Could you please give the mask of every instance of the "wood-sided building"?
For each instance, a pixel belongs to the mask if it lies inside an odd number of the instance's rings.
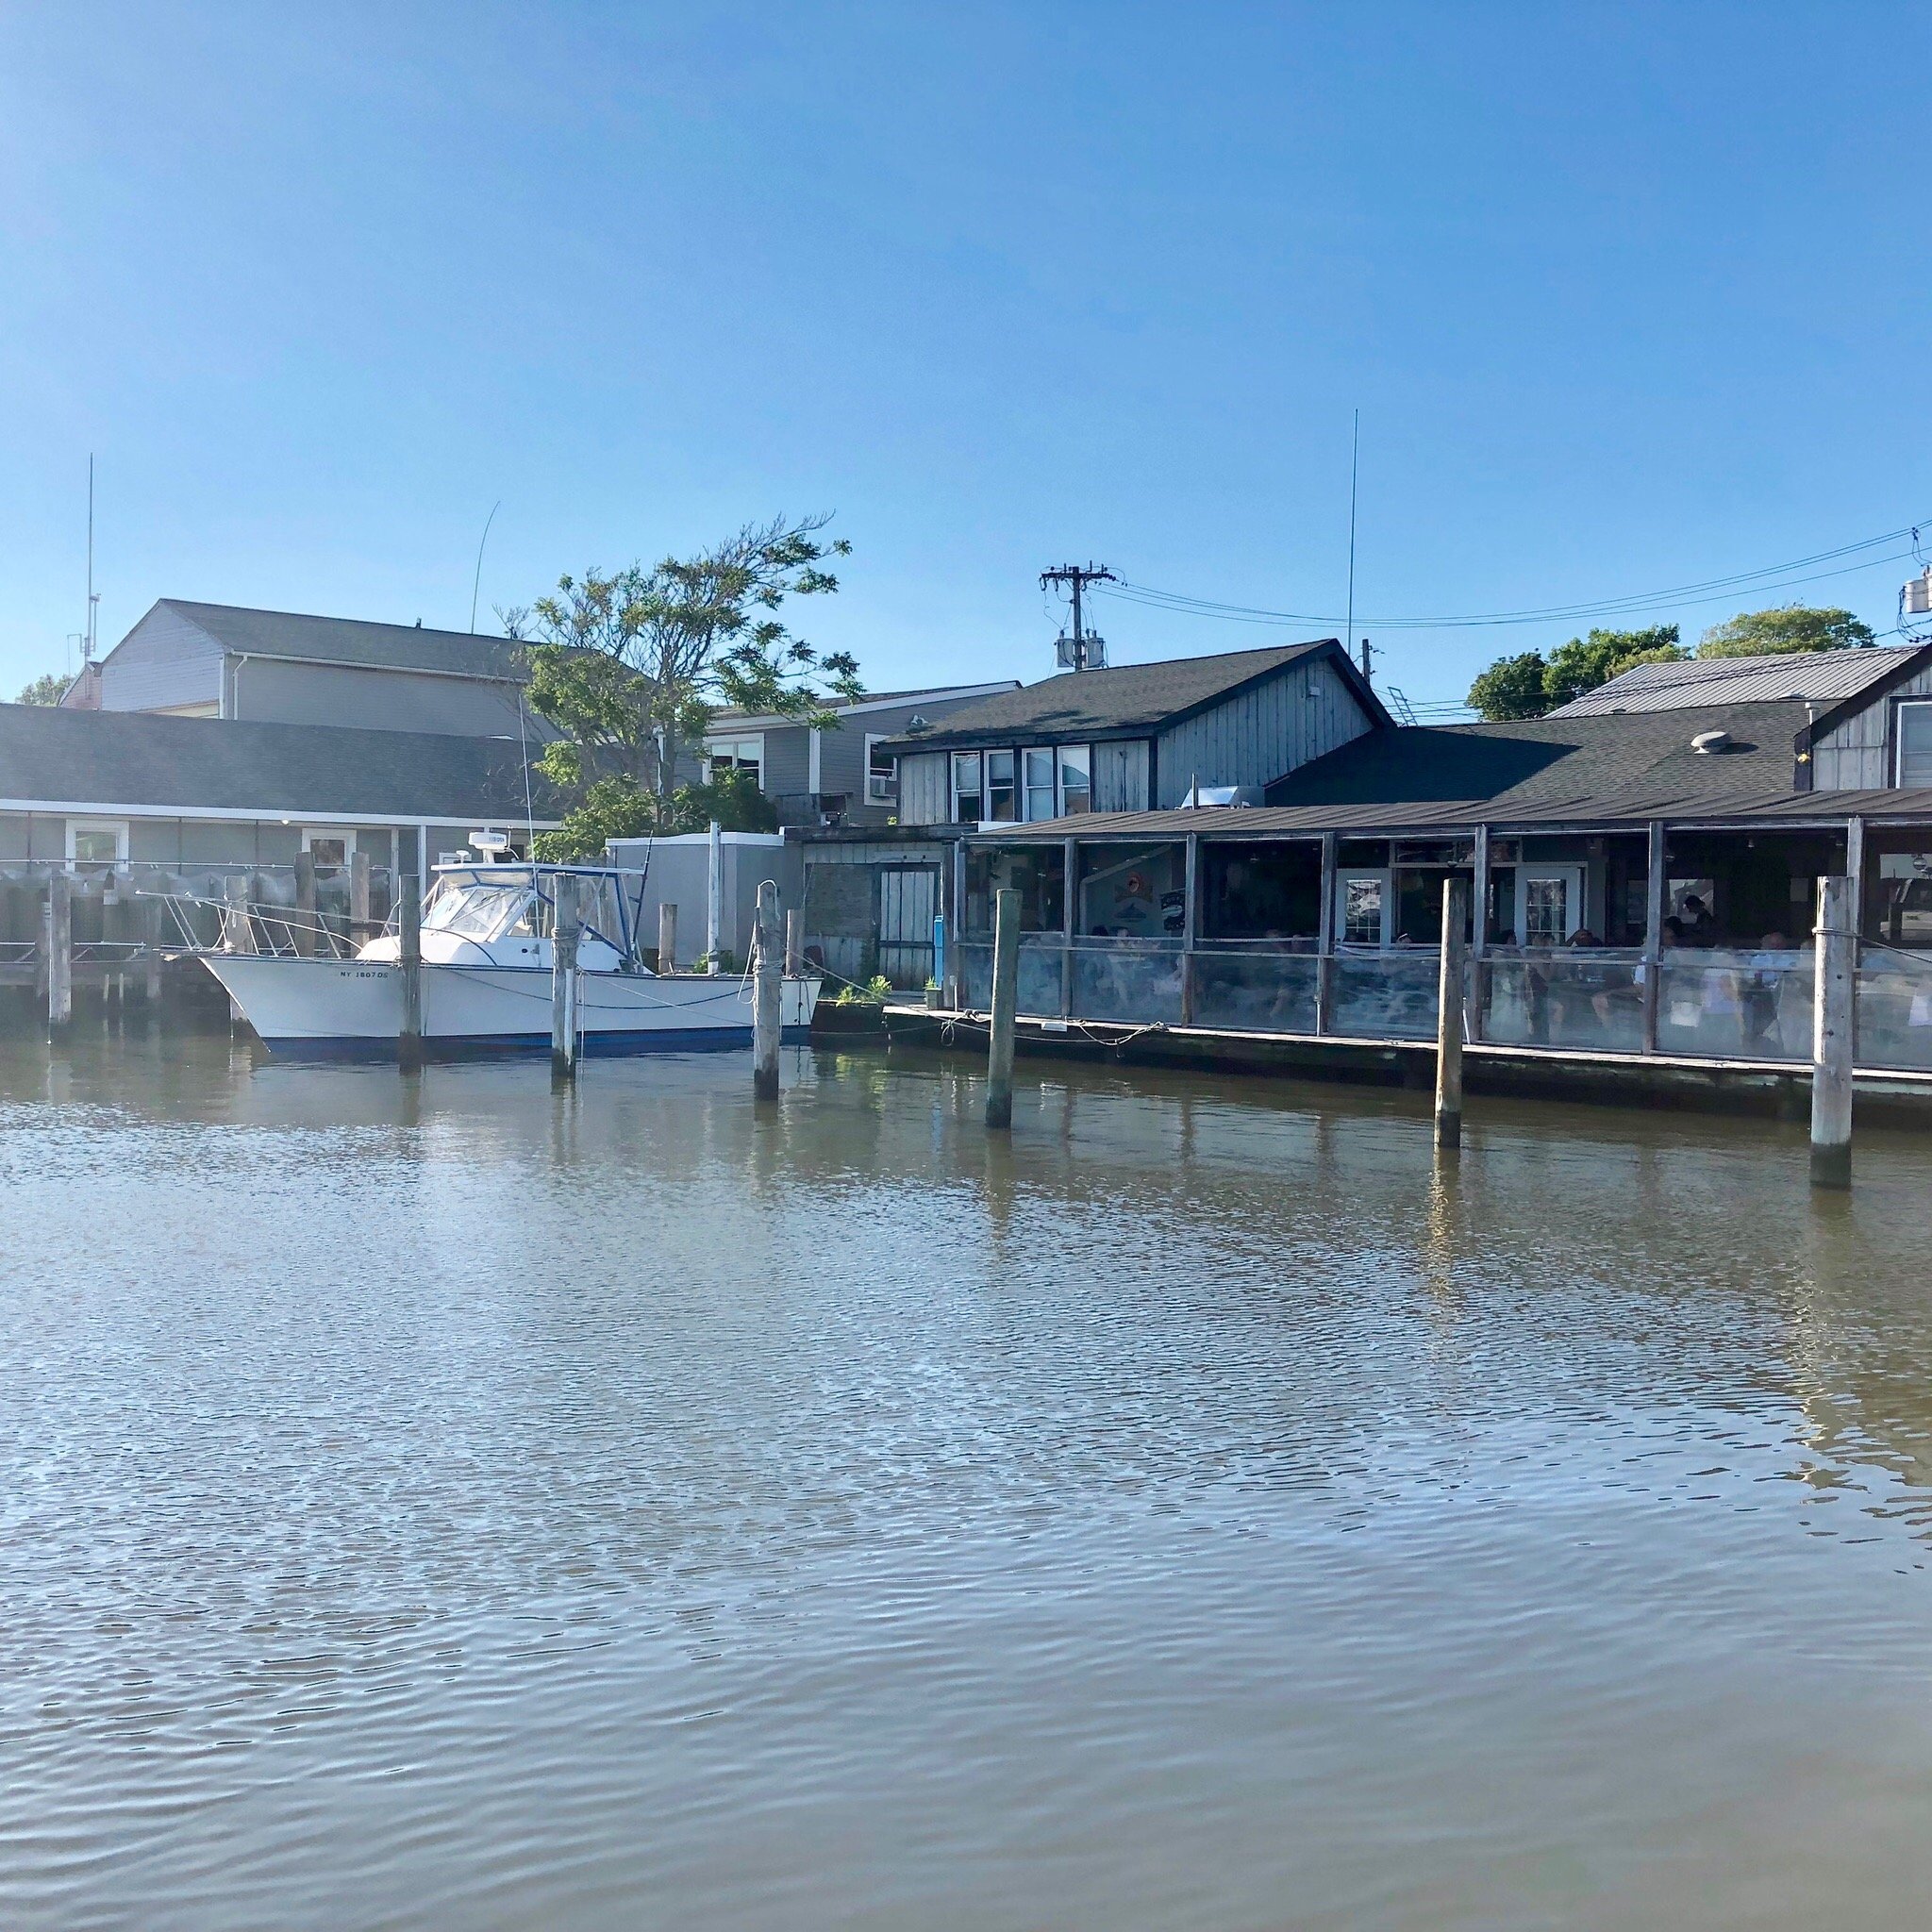
[[[1126,812],[974,828],[957,839],[955,900],[963,928],[955,1000],[980,1005],[995,889],[1016,887],[1024,908],[1022,1008],[1045,1017],[1369,1039],[1432,1035],[1443,885],[1453,875],[1472,882],[1472,1037],[1496,1044],[1791,1061],[1809,1056],[1810,939],[1821,875],[1849,874],[1859,913],[1859,1063],[1932,1071],[1932,647],[1642,668],[1552,716],[1523,723],[1370,729],[1274,781],[1261,808]]]

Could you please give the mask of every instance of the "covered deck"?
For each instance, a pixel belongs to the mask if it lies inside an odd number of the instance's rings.
[[[1458,823],[1443,813],[1393,822],[1387,808],[1245,808],[1131,815],[983,831],[956,842],[949,894],[958,940],[948,951],[943,999],[954,1012],[983,1012],[990,1003],[993,892],[1008,886],[1022,894],[1019,1013],[1046,1026],[1156,1027],[1354,1046],[1433,1041],[1437,1031],[1441,908],[1445,881],[1459,875],[1472,885],[1463,1013],[1471,1044],[1534,1056],[1803,1067],[1812,1054],[1815,904],[1821,876],[1849,874],[1858,908],[1857,1065],[1872,1072],[1932,1073],[1932,799],[1887,792],[1790,797],[1724,818]]]

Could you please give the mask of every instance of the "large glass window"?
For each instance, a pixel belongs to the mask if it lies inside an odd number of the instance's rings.
[[[987,819],[997,822],[1012,822],[1018,818],[1018,797],[1016,782],[1016,754],[1010,750],[995,750],[986,753]]]
[[[747,773],[754,785],[760,783],[763,747],[762,735],[739,739],[715,739],[707,741],[706,749],[709,777],[714,781],[725,772],[740,771]]]
[[[952,754],[953,821],[971,824],[979,822],[985,817],[982,786],[982,758],[977,752]]]
[[[1024,816],[1029,821],[1049,821],[1058,814],[1055,780],[1055,754],[1051,748],[1037,747],[1027,749],[1022,754],[1024,778]]]
[[[1909,702],[1899,705],[1897,715],[1897,784],[1902,787],[1932,787],[1932,702]]]
[[[1091,747],[1084,745],[1058,747],[1057,753],[1059,779],[1059,808],[1062,815],[1081,814],[1091,811]]]
[[[1905,946],[1932,946],[1932,852],[1885,852],[1878,858],[1877,905],[1878,936],[1890,944]]]

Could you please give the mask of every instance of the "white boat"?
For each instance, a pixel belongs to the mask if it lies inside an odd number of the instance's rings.
[[[424,1051],[433,1057],[546,1051],[550,1048],[553,974],[550,880],[560,875],[575,879],[585,909],[578,947],[577,1011],[582,1051],[589,1056],[749,1047],[753,1033],[752,986],[738,975],[656,974],[641,963],[635,940],[636,908],[625,884],[639,875],[588,868],[486,864],[438,868],[422,920],[422,1024]],[[395,1055],[405,1011],[399,934],[390,929],[347,957],[303,957],[291,952],[217,951],[200,955],[271,1053],[291,1058],[376,1058]],[[784,1039],[806,1039],[822,981],[808,974],[784,979],[781,1009]]]

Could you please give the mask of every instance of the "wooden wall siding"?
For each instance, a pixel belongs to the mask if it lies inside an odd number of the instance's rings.
[[[1893,703],[1900,698],[1932,697],[1932,669],[1928,669],[1848,718],[1820,740],[1813,753],[1813,788],[1820,791],[1885,788],[1893,783],[1890,738]]]
[[[797,796],[809,791],[809,730],[800,724],[768,728],[762,733],[764,751],[759,788],[770,796]]]
[[[220,702],[222,694],[222,649],[205,630],[175,611],[157,608],[142,619],[102,663],[101,708],[117,711],[146,710]]]
[[[235,714],[244,720],[412,731],[461,736],[515,738],[521,729],[533,744],[547,742],[558,733],[541,719],[527,710],[520,727],[515,691],[505,685],[479,680],[346,666],[250,658],[230,670]]]
[[[1091,750],[1092,809],[1096,811],[1137,811],[1148,808],[1148,743],[1147,740],[1095,743]]]
[[[1335,667],[1326,661],[1290,664],[1278,675],[1163,732],[1158,743],[1158,808],[1180,807],[1196,776],[1202,786],[1262,786],[1359,736],[1371,727],[1368,717]]]
[[[944,752],[933,752],[903,756],[899,758],[899,821],[906,825],[936,824],[949,822],[951,810],[948,758]]]

